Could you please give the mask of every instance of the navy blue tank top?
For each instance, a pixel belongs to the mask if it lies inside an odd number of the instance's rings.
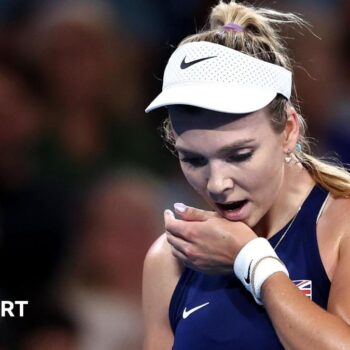
[[[174,335],[174,341],[173,350],[208,350],[283,349],[266,311],[263,307],[256,304],[251,295],[234,275],[207,275],[187,268],[183,273],[176,287],[171,300],[169,311],[170,322]],[[323,266],[319,252],[316,234],[316,222],[318,214],[327,196],[327,192],[323,190],[320,186],[316,185],[305,200],[289,231],[276,249],[277,254],[287,266],[291,279],[303,294],[325,309],[327,305],[330,283]],[[270,243],[274,247],[288,227],[289,223],[270,239]]]

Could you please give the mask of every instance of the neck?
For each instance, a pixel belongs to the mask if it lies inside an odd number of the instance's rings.
[[[299,163],[293,163],[291,164],[287,164],[285,170],[284,178],[276,199],[270,209],[254,228],[254,230],[258,236],[261,236],[266,238],[270,238],[285,226],[298,212],[298,210],[303,203],[314,186],[315,182],[305,168]]]

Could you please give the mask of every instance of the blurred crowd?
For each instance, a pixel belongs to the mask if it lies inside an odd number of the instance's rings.
[[[149,246],[163,231],[162,211],[177,201],[206,207],[183,179],[175,157],[165,148],[159,130],[166,111],[158,111],[146,117],[144,109],[161,88],[161,79],[166,60],[181,38],[203,26],[210,7],[217,3],[213,0],[0,0],[0,300],[29,300],[22,317],[0,317],[0,350],[141,350],[142,338],[141,281],[143,259]],[[311,31],[299,29],[286,34],[295,62],[295,80],[301,109],[309,125],[309,136],[314,137],[313,150],[317,155],[336,156],[345,163],[350,163],[350,4],[347,0],[264,1],[256,3],[282,10],[300,13],[311,25]]]

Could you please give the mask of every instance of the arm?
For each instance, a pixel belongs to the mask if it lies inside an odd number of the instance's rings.
[[[265,307],[273,323],[275,329],[283,345],[288,349],[316,349],[320,350],[327,349],[346,349],[350,348],[350,235],[345,235],[341,240],[339,248],[339,257],[333,277],[327,311],[324,310],[303,296],[288,278],[284,274],[278,273],[272,276],[263,284],[262,291],[262,296]]]
[[[327,233],[339,238],[335,244],[336,250],[335,266],[332,275],[332,282],[328,304],[328,311],[324,310],[304,296],[285,274],[278,272],[266,279],[262,287],[262,300],[281,342],[286,349],[312,349],[323,350],[350,349],[350,233],[346,233],[349,228],[348,219],[339,215],[340,210],[338,206],[333,208],[332,215],[328,214],[324,221],[328,222]],[[227,273],[228,269],[232,272],[232,264],[241,248],[255,237],[248,227],[244,227],[238,222],[229,222],[225,219],[213,218],[200,222],[186,222],[173,218],[170,214],[166,221],[168,240],[174,248],[176,256],[188,266],[207,273]],[[350,205],[341,210],[348,212]],[[328,227],[333,227],[333,233]],[[329,250],[329,245],[323,248]]]
[[[146,256],[144,264],[143,281],[143,308],[145,324],[145,329],[144,350],[171,350],[173,343],[173,336],[168,317],[169,306],[172,295],[182,271],[179,263],[175,257],[171,254],[171,246],[167,243],[165,235],[162,235],[152,246]]]

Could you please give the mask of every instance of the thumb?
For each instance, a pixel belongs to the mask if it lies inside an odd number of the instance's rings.
[[[174,206],[175,211],[178,216],[182,219],[188,221],[205,221],[209,219],[217,216],[216,212],[203,210],[192,207],[186,206],[185,204],[181,203],[175,203]]]
[[[164,220],[165,228],[167,228],[175,217],[174,213],[170,210],[168,209],[164,211]]]

